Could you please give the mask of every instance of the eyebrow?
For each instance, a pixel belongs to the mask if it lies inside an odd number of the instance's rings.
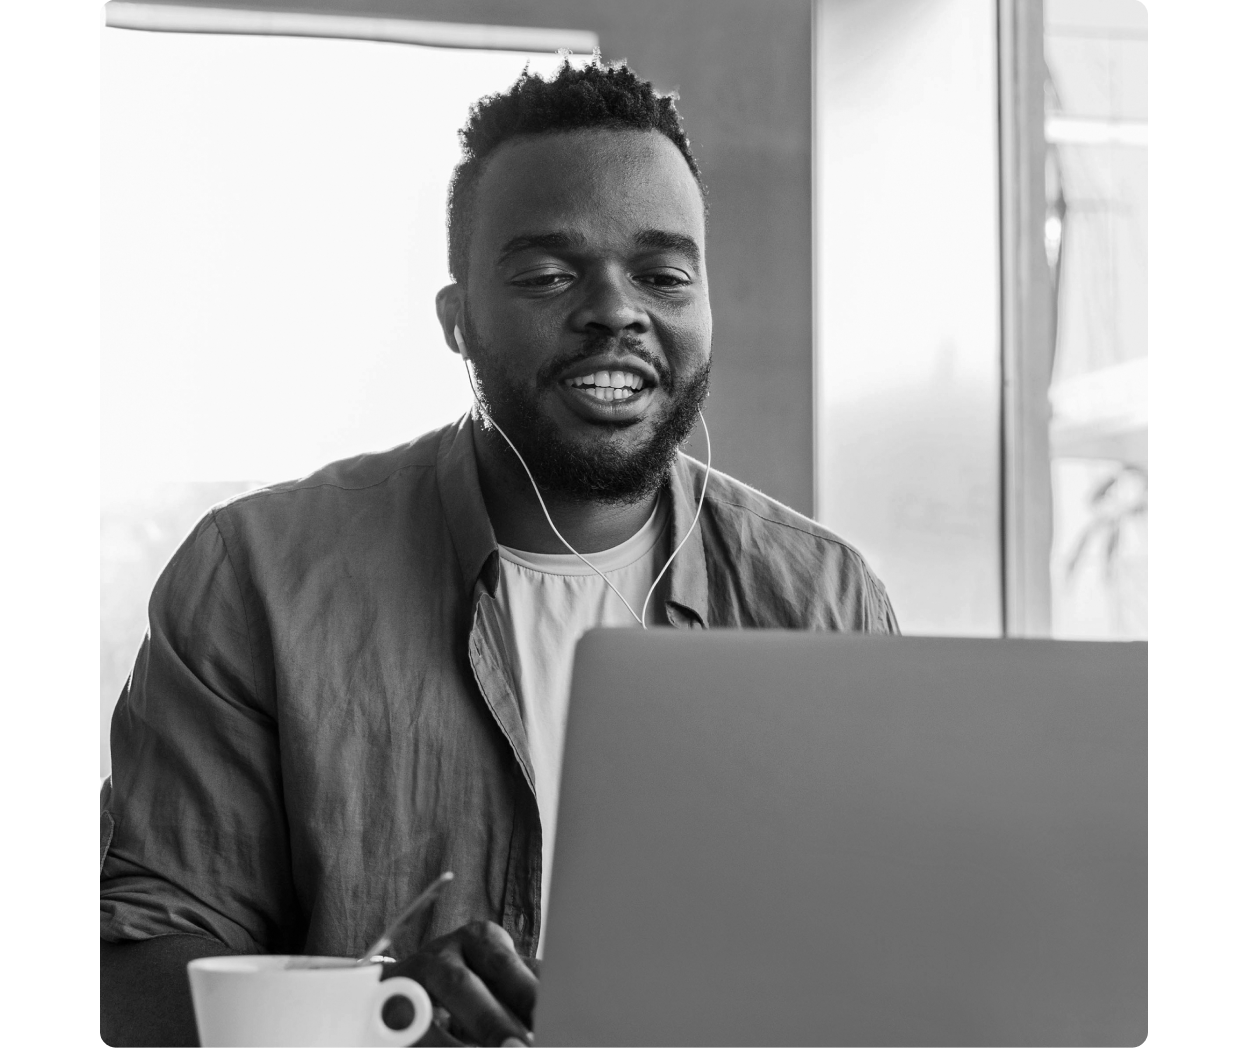
[[[504,244],[499,253],[496,264],[500,264],[512,255],[533,248],[556,250],[583,247],[586,242],[584,237],[564,232],[551,232],[536,234],[523,234],[512,238]]]
[[[635,239],[638,246],[666,250],[672,250],[686,254],[696,261],[700,260],[700,251],[697,242],[688,235],[655,229],[650,229],[639,233]]]
[[[496,264],[500,265],[511,256],[528,249],[563,250],[582,248],[587,244],[586,238],[578,234],[557,232],[524,234],[513,237],[504,244],[497,257]],[[697,242],[688,235],[657,229],[647,229],[637,234],[633,241],[638,247],[676,251],[689,255],[695,262],[700,260],[701,256]]]

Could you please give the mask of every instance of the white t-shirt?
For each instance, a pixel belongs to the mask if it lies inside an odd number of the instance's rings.
[[[505,625],[511,630],[518,664],[514,668],[533,770],[542,831],[542,915],[547,911],[558,802],[559,780],[567,715],[574,646],[583,633],[595,626],[637,626],[637,621],[602,579],[573,554],[538,554],[500,546],[501,577],[498,592]],[[649,590],[666,559],[668,511],[666,498],[660,498],[649,520],[635,535],[616,547],[586,555],[640,614]],[[657,590],[646,612],[647,625],[660,621]],[[537,956],[543,954],[546,922],[542,919]]]

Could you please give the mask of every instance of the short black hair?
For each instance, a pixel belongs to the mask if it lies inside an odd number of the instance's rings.
[[[592,62],[576,69],[567,57],[550,80],[525,70],[506,92],[487,95],[472,106],[467,123],[458,131],[463,153],[449,183],[447,220],[449,268],[453,279],[462,285],[467,279],[473,196],[488,157],[504,143],[516,137],[578,130],[601,129],[657,131],[673,142],[682,154],[705,199],[706,189],[671,95],[658,94],[650,82],[641,80],[625,63],[608,64],[596,53]]]

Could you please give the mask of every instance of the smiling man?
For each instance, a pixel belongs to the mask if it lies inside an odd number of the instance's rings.
[[[897,628],[884,590],[857,552],[815,523],[677,452],[708,394],[712,333],[706,266],[704,186],[672,103],[627,69],[598,63],[545,80],[530,75],[473,108],[449,199],[450,284],[436,299],[447,346],[462,357],[478,403],[460,422],[388,452],[361,456],[213,508],[176,554],[152,593],[150,630],[112,721],[113,776],[102,797],[102,1012],[108,1043],[194,1043],[184,963],[215,952],[357,955],[422,887],[447,868],[456,878],[437,904],[395,937],[396,971],[418,977],[442,1009],[444,1031],[483,1045],[529,1039],[555,826],[572,654],[577,638],[590,626],[743,627],[892,631]]]

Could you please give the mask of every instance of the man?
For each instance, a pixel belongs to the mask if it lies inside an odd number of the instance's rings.
[[[186,960],[218,952],[356,955],[423,886],[447,868],[456,878],[435,907],[396,937],[394,970],[419,979],[444,1011],[450,1032],[482,1045],[527,1041],[531,1024],[572,649],[582,631],[597,624],[895,631],[885,590],[855,551],[816,524],[676,452],[705,399],[712,353],[702,183],[673,104],[625,68],[598,63],[545,80],[531,75],[473,108],[448,203],[452,284],[439,293],[436,306],[449,348],[461,354],[479,402],[471,417],[394,450],[349,460],[213,508],[175,555],[152,593],[150,630],[113,719],[113,778],[102,799],[102,1025],[110,1043],[182,1043],[195,1037],[184,971]]]

